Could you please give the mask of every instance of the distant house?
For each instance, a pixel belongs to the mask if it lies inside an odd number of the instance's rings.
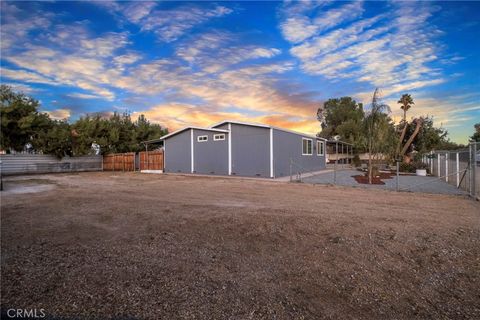
[[[253,176],[274,178],[289,175],[292,166],[295,172],[300,171],[304,172],[320,170],[325,168],[325,156],[326,150],[325,139],[267,125],[233,121],[223,121],[208,128],[194,127],[186,127],[162,137],[164,144],[164,172],[176,172],[223,175]]]

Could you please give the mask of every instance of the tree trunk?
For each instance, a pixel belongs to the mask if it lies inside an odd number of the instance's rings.
[[[416,121],[416,125],[415,129],[413,133],[408,140],[404,146],[400,154],[400,156],[404,156],[409,147],[412,143],[415,138],[419,132],[423,124],[421,119],[417,119]]]
[[[396,154],[396,156],[400,156],[400,152],[402,143],[405,136],[407,127],[407,123],[405,121],[404,123],[404,127],[403,127],[401,135],[397,145]]]

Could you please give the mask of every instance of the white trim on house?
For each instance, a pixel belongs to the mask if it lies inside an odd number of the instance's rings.
[[[175,131],[159,138],[158,140],[162,140],[170,137],[186,130],[191,129],[201,130],[217,132],[225,133],[229,133],[228,132],[227,130],[211,128],[207,128],[191,126],[188,126]]]
[[[230,123],[244,125],[257,127],[270,128],[286,132],[295,134],[313,139],[324,140],[322,141],[327,141],[327,139],[302,133],[295,131],[274,126],[256,123],[246,122],[231,120],[227,120],[220,122],[213,125],[209,128],[214,128],[224,124],[226,123]]]
[[[163,165],[164,167],[163,169],[165,172],[166,168],[166,141],[164,141],[163,146],[163,161],[164,161]]]
[[[190,129],[191,135],[191,173],[194,173],[194,137],[193,128]]]
[[[325,143],[326,142],[322,141],[317,140],[317,156],[324,156],[325,154]],[[320,154],[320,148],[322,152]],[[321,147],[321,148],[319,147],[320,145]]]
[[[197,136],[197,142],[207,142],[208,140],[208,135],[199,135],[201,136]]]
[[[228,132],[229,130],[228,137],[228,175],[231,175],[232,173],[232,156],[231,139],[231,135],[232,137],[231,130],[231,125],[229,122],[228,127]]]
[[[270,148],[270,177],[273,178],[274,178],[274,169],[273,164],[274,166],[273,159],[273,128],[270,128],[269,130]]]
[[[313,140],[309,138],[306,138],[302,137],[302,155],[306,155],[309,156],[313,155]],[[310,153],[308,153],[308,142],[307,143],[307,153],[304,152],[304,141],[308,141],[310,142]]]
[[[225,140],[225,133],[221,133],[223,134],[214,134],[213,136],[213,140],[216,141],[221,141]]]

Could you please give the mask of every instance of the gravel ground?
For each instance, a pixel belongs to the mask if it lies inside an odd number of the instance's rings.
[[[1,204],[1,306],[3,311],[9,308],[44,308],[48,316],[66,319],[383,319],[480,319],[480,204],[461,196],[402,193],[357,188],[236,179],[126,173],[83,173],[7,178]],[[53,189],[31,188],[35,184],[53,186]]]
[[[402,191],[406,191],[427,193],[440,194],[463,195],[467,195],[468,193],[434,177],[427,177],[404,175],[399,176],[399,189]],[[392,177],[392,179],[384,179],[385,185],[376,185],[358,184],[352,176],[362,174],[362,172],[355,170],[343,170],[341,171],[337,171],[336,184],[343,186],[350,186],[388,190],[396,190],[396,176]],[[327,172],[305,178],[301,180],[306,183],[321,184],[333,184],[334,180],[334,173],[330,171],[325,171]]]

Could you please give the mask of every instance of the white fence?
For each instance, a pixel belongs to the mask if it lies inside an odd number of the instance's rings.
[[[77,172],[82,171],[102,171],[102,156],[64,157],[66,158],[59,159],[51,155],[29,154],[5,154],[0,156],[0,171],[2,175],[28,174],[39,173]]]
[[[465,149],[450,151],[433,151],[429,154],[423,156],[423,162],[429,166],[430,172],[433,175],[438,177],[444,181],[468,192],[473,197],[480,198],[480,143],[470,143],[469,147]]]

